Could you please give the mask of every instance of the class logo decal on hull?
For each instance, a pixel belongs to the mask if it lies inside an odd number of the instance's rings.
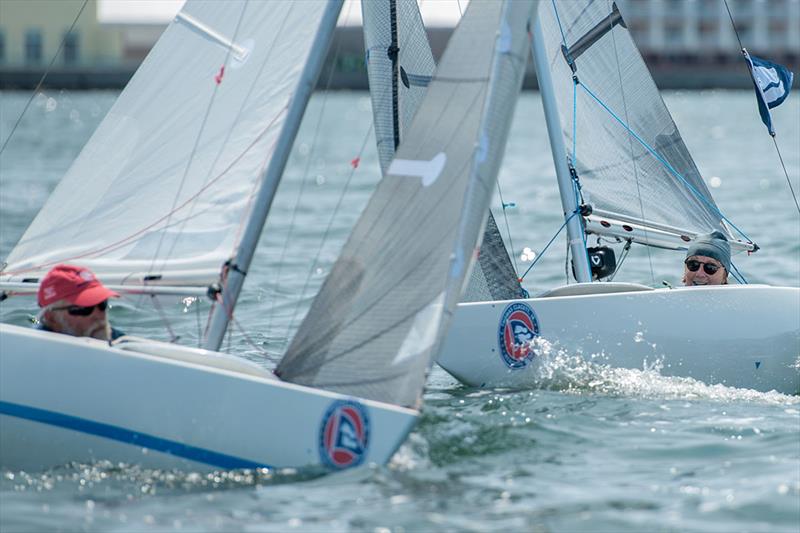
[[[498,343],[501,356],[506,365],[512,369],[520,369],[528,365],[535,355],[531,342],[535,337],[539,336],[539,326],[537,318],[531,307],[524,303],[518,302],[508,305],[502,315],[498,330]]]
[[[350,400],[338,400],[331,405],[324,415],[320,429],[319,444],[319,451],[323,464],[336,469],[342,469],[356,466],[362,463],[367,453],[369,442],[369,419],[367,411],[360,403]]]

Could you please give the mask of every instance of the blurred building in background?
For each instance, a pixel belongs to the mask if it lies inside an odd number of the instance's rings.
[[[0,88],[30,88],[36,86],[43,73],[49,69],[44,85],[52,87],[81,88],[123,87],[166,26],[169,16],[155,19],[103,21],[97,0],[69,0],[0,0]],[[750,81],[743,64],[736,37],[723,0],[617,0],[618,5],[658,84],[666,88],[750,87]],[[800,63],[800,0],[728,0],[743,44],[752,53],[783,64],[796,72]],[[360,26],[339,26],[321,80],[332,88],[367,89],[362,32]],[[436,58],[442,52],[452,31],[452,27],[428,27],[428,33]],[[536,84],[530,71],[525,83],[530,87]],[[73,29],[68,31],[83,5],[83,9]]]

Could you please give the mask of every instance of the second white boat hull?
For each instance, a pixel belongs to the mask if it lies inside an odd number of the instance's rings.
[[[658,362],[663,375],[690,377],[706,383],[791,394],[800,393],[800,289],[749,285],[646,290],[623,284],[592,284],[581,295],[581,286],[570,286],[565,295],[509,301],[466,303],[459,305],[437,363],[467,385],[524,387],[537,386],[537,375],[545,361],[536,341],[525,347],[520,339],[538,337],[548,342],[551,349],[578,355],[614,367],[640,369]]]

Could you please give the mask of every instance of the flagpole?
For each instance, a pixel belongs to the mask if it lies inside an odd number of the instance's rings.
[[[742,54],[747,65],[747,69],[756,90],[760,92],[761,90],[753,72],[753,68],[747,51],[743,45],[736,25],[730,9],[727,0],[723,0],[738,42]],[[798,212],[800,215],[800,206],[783,159],[781,152],[776,139],[776,133],[771,125],[771,119],[768,129],[769,133],[773,141],[780,162],[791,193]],[[769,107],[767,106],[767,114],[769,114]]]

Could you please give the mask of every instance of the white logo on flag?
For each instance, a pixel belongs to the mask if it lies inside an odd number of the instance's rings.
[[[753,71],[756,79],[764,95],[766,102],[770,104],[784,96],[785,90],[783,83],[775,69],[759,66],[755,66]]]

